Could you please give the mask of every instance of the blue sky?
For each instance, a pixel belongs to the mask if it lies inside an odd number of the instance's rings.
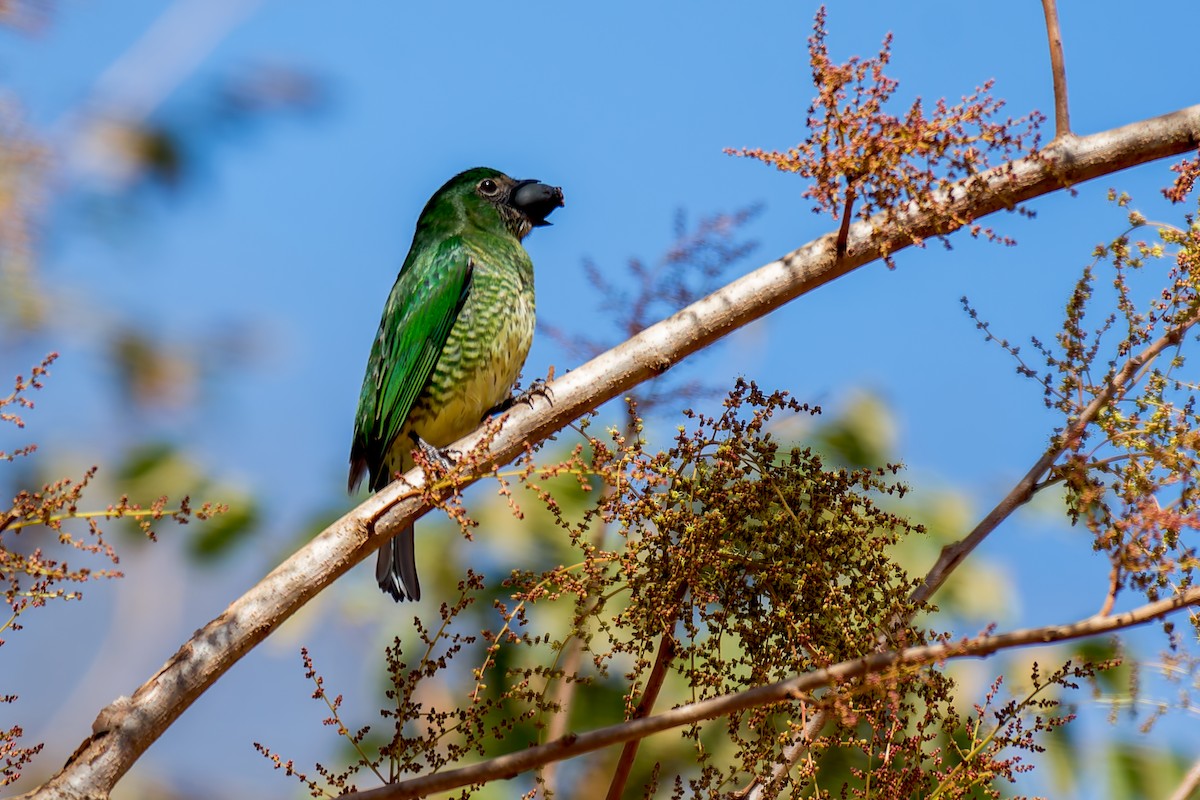
[[[167,99],[166,111],[194,101],[214,79],[255,63],[298,65],[326,83],[330,106],[311,119],[279,121],[210,148],[195,192],[146,206],[138,220],[117,236],[52,226],[42,266],[47,281],[76,285],[47,341],[64,353],[30,430],[44,449],[91,464],[111,452],[114,403],[88,321],[108,314],[141,317],[169,340],[183,342],[235,320],[251,322],[263,351],[186,416],[147,420],[261,496],[276,514],[270,533],[280,541],[343,486],[353,411],[369,343],[420,209],[432,191],[460,169],[482,164],[563,186],[568,205],[527,242],[537,268],[539,316],[560,327],[587,332],[606,323],[589,305],[581,264],[586,257],[616,274],[632,255],[653,260],[668,246],[677,208],[695,217],[764,202],[765,210],[746,232],[761,243],[747,270],[828,231],[832,222],[809,212],[798,179],[721,153],[723,147],[787,148],[799,141],[811,89],[805,45],[816,5],[765,3],[439,4],[275,2],[245,3],[243,17]],[[898,451],[913,481],[965,488],[982,512],[1033,462],[1055,421],[1042,407],[1037,386],[1016,376],[1008,357],[982,341],[958,304],[966,293],[1004,336],[1053,335],[1068,291],[1094,246],[1122,229],[1124,216],[1102,200],[1109,185],[1129,191],[1151,217],[1168,217],[1156,190],[1170,181],[1165,164],[1156,164],[1032,203],[1037,220],[1004,215],[991,223],[1021,243],[1014,250],[958,238],[948,253],[938,246],[900,254],[895,272],[875,264],[799,300],[705,356],[705,370],[785,389],[834,411],[857,389],[877,391],[898,416]],[[71,638],[39,639],[34,626],[4,647],[22,702],[12,713],[50,745],[41,766],[56,765],[82,738],[100,704],[137,686],[184,638],[272,565],[261,552],[241,559],[223,574],[181,572],[170,543],[129,557],[125,583],[92,590],[89,603],[42,612]],[[887,30],[895,33],[891,74],[902,81],[898,96],[956,99],[991,77],[1013,116],[1053,109],[1040,4],[845,2],[829,10],[832,57],[873,56]],[[296,663],[296,636],[328,651],[382,642],[387,622],[334,632],[300,621],[233,670],[144,758],[145,773],[203,786],[215,760],[228,767],[228,785],[266,797],[292,793],[245,743],[259,734],[300,761],[324,756]],[[1062,15],[1075,130],[1085,134],[1196,102],[1191,1],[1153,3],[1137,15],[1118,3],[1063,4]],[[44,32],[0,37],[0,77],[33,124],[64,134],[101,74],[141,37],[164,3],[60,2]],[[1092,613],[1105,569],[1080,537],[1025,517],[994,538],[980,557],[1008,564],[1027,599],[1013,621],[1032,624]],[[55,705],[53,687],[95,656],[91,677],[51,715],[46,731],[28,723],[30,709]],[[99,648],[108,626],[138,613],[153,601],[160,621],[142,620],[127,649]],[[527,361],[530,374],[573,366],[543,335]],[[276,724],[248,734],[238,706],[250,695]],[[32,347],[4,350],[8,373],[24,370]],[[1078,586],[1057,587],[1064,562],[1080,564]],[[1061,558],[1023,559],[1047,543]],[[38,641],[53,649],[48,666],[32,650]],[[341,582],[372,583],[362,567]]]

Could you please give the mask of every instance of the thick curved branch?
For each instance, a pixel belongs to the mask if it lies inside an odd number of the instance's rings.
[[[946,219],[974,219],[1083,181],[1200,147],[1200,105],[1086,137],[1063,136],[1038,155],[1006,164],[966,182],[940,198],[940,212],[924,212],[912,205],[895,219],[902,230],[891,228],[883,216],[852,225],[844,258],[835,258],[835,234],[826,235],[735,281],[551,383],[553,405],[543,398],[513,409],[491,441],[491,460],[503,464],[518,455],[528,442],[541,441],[592,408],[669,369],[675,363],[788,302],[859,267],[908,247],[916,239],[947,233]],[[119,699],[100,713],[89,736],[57,775],[26,798],[103,798],[140,756],[193,701],[250,650],[315,595],[429,507],[414,491],[398,481],[376,494],[321,533],[199,631],[131,697]],[[469,453],[483,436],[477,432],[453,446]],[[423,477],[415,471],[406,477],[412,485],[423,486]]]
[[[1070,624],[1020,630],[944,644],[920,646],[874,654],[775,683],[680,706],[669,711],[575,735],[454,770],[427,775],[356,794],[360,800],[404,800],[514,776],[552,760],[561,760],[617,744],[640,739],[663,731],[765,705],[808,697],[816,690],[871,675],[885,673],[899,669],[920,667],[955,658],[982,657],[1017,647],[1046,644],[1099,635],[1151,622],[1187,607],[1200,605],[1200,586],[1176,596],[1117,615],[1104,617],[1095,616]]]

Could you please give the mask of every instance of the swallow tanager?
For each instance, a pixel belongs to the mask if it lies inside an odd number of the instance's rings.
[[[371,490],[377,491],[414,465],[412,451],[423,444],[439,450],[475,429],[490,412],[508,400],[531,345],[535,324],[535,303],[532,261],[521,243],[534,227],[549,225],[545,218],[564,202],[561,189],[532,180],[515,180],[492,168],[474,168],[454,176],[433,195],[420,214],[411,246],[384,307],[379,329],[372,345],[358,405],[350,455],[349,488],[352,493],[366,472]],[[380,587],[397,601],[421,597],[414,556],[413,530],[411,524],[378,551],[376,575]]]

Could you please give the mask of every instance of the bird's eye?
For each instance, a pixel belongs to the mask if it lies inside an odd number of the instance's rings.
[[[478,184],[479,191],[485,195],[493,195],[497,193],[498,187],[496,183],[491,179],[485,179]]]

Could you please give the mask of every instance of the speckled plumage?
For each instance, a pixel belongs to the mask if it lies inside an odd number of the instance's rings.
[[[395,474],[413,467],[412,452],[419,439],[441,449],[475,429],[489,411],[508,398],[532,343],[535,320],[533,265],[521,242],[533,227],[547,224],[544,217],[563,202],[561,190],[531,181],[516,181],[493,169],[478,168],[456,175],[429,200],[418,221],[412,245],[386,303],[362,387],[350,457],[350,491],[369,473],[371,490],[383,489]],[[396,599],[420,599],[410,527],[381,549],[376,573],[381,587]]]

